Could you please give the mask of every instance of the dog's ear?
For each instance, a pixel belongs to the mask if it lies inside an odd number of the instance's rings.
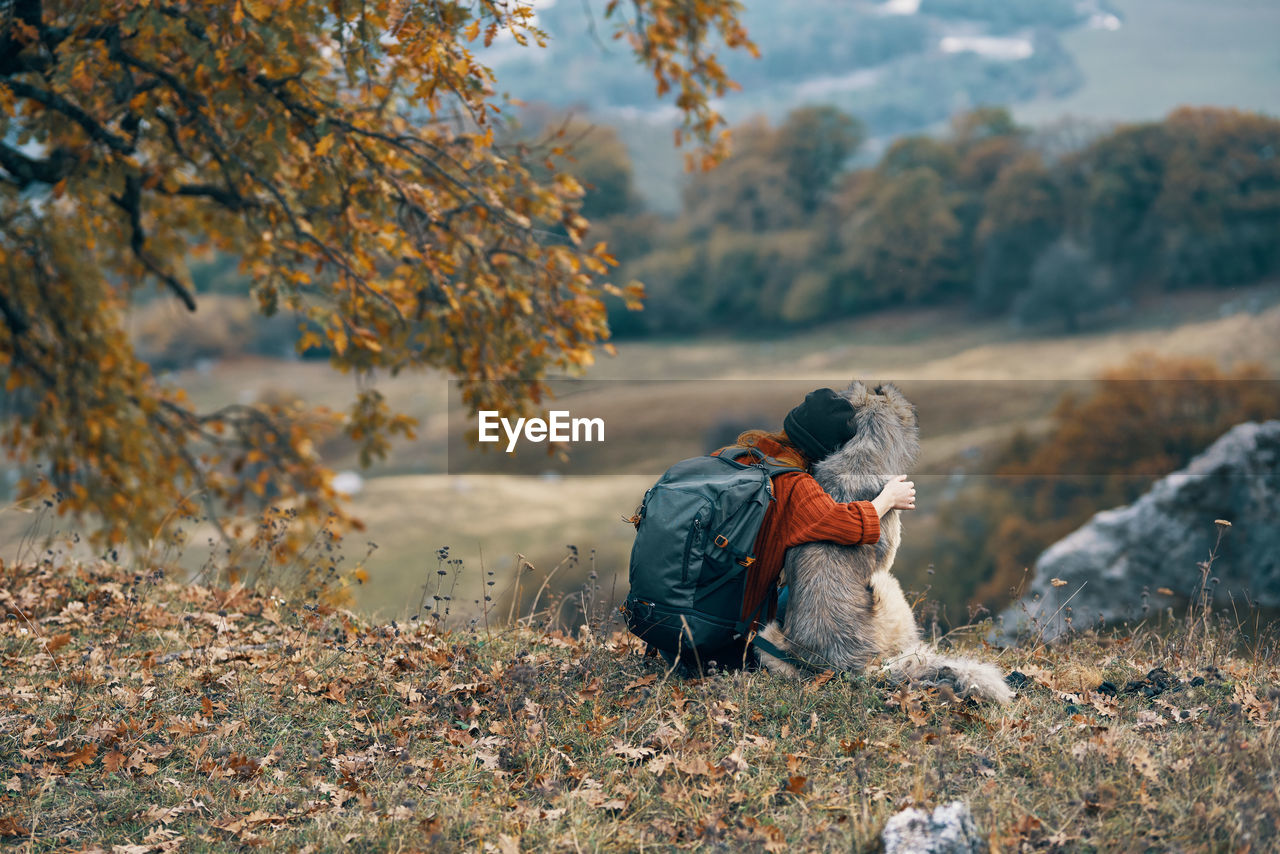
[[[865,386],[860,380],[852,379],[844,391],[842,396],[848,399],[855,399],[865,395]]]
[[[916,428],[919,424],[917,409],[893,383],[884,383],[876,387],[876,392],[886,398],[902,422]]]

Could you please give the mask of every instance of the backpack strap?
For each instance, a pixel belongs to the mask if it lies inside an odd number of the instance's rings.
[[[766,596],[764,600],[758,608],[744,619],[739,621],[735,627],[735,631],[738,637],[750,637],[755,634],[754,627],[767,612],[770,597]]]
[[[799,670],[812,672],[810,664],[781,649],[767,640],[757,635],[751,641],[751,645],[771,656],[778,659]]]
[[[739,636],[747,638],[750,645],[802,671],[812,669],[808,663],[796,657],[762,637],[753,627],[765,613],[772,597],[766,597],[754,613],[738,623],[736,630]]]
[[[766,455],[756,447],[739,445],[731,445],[718,450],[709,455],[739,468],[744,468],[756,467],[765,469],[771,477],[779,474],[791,472],[804,472],[803,468],[788,464],[780,460]],[[750,454],[757,458],[759,462],[749,463],[739,462],[734,458],[742,454]]]
[[[775,475],[792,472],[805,472],[804,468],[788,464],[765,454],[756,447],[740,445],[730,445],[715,451],[711,455],[739,468],[757,467],[764,469],[771,478]],[[750,644],[779,659],[795,667],[802,668],[807,666],[803,662],[759,636],[754,627],[766,614],[773,597],[772,593],[766,596],[754,612],[738,623],[735,628],[737,635],[748,639]],[[739,463],[735,458],[743,454],[749,454],[759,461],[751,463]]]

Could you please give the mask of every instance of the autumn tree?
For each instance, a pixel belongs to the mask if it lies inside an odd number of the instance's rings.
[[[777,148],[786,167],[791,193],[806,214],[812,214],[837,175],[865,139],[865,128],[858,120],[833,107],[800,107],[789,114],[777,133]]]
[[[984,196],[982,218],[979,222],[976,235],[977,268],[974,286],[977,305],[983,310],[1003,312],[1028,285],[1033,265],[1041,253],[1061,234],[1063,215],[1060,189],[1038,155],[1029,152],[1001,170]]]
[[[563,153],[559,142],[542,149],[503,142],[494,126],[504,114],[484,51],[499,38],[535,49],[547,39],[534,25],[532,3],[515,0],[352,2],[345,0],[116,0],[12,0],[0,6],[0,362],[8,411],[3,440],[12,458],[40,464],[66,510],[95,517],[105,542],[148,541],[174,512],[267,510],[272,498],[296,498],[284,512],[323,521],[335,498],[311,438],[325,423],[360,442],[365,459],[385,453],[391,436],[412,431],[410,419],[392,412],[368,379],[376,373],[435,367],[466,380],[464,397],[471,406],[515,411],[538,401],[545,373],[587,364],[608,333],[601,296],[619,290],[600,280],[612,261],[605,247],[586,240],[582,183],[561,168],[544,178],[531,167]],[[159,383],[122,332],[122,314],[133,297],[156,287],[193,312],[200,309],[186,260],[213,251],[237,257],[262,313],[289,312],[306,325],[298,348],[326,347],[336,369],[359,377],[356,399],[345,415],[284,407],[235,405],[199,412],[178,388]],[[751,49],[733,0],[612,0],[607,19],[685,116],[678,137],[704,165],[723,153],[722,122],[710,102],[731,85],[715,55],[720,46]]]
[[[763,117],[755,117],[734,128],[732,151],[717,169],[693,176],[683,190],[684,222],[693,235],[703,236],[719,225],[736,231],[757,233],[789,227],[800,221],[804,214],[793,191],[787,162],[779,155],[777,130]]]
[[[1147,213],[1161,192],[1170,141],[1168,130],[1162,122],[1120,127],[1115,133],[1101,139],[1071,159],[1064,168],[1075,228],[1098,259],[1127,274],[1140,275],[1150,269],[1161,235],[1154,231]]]
[[[1160,192],[1149,212],[1151,230],[1164,236],[1159,245],[1158,272],[1165,285],[1176,287],[1201,284],[1233,284],[1252,281],[1280,272],[1280,170],[1280,124],[1272,117],[1235,110],[1183,108],[1172,113],[1165,122],[1173,139]]]
[[[1050,321],[1061,321],[1065,332],[1074,333],[1080,330],[1083,317],[1104,308],[1117,300],[1109,272],[1095,262],[1089,251],[1069,239],[1061,239],[1041,252],[1031,268],[1029,285],[1013,303],[1014,316],[1023,324],[1034,325]]]
[[[584,193],[579,212],[596,227],[601,220],[615,216],[637,213],[643,205],[634,185],[631,158],[626,146],[615,128],[598,122],[572,111],[555,110],[541,104],[525,105],[511,134],[535,148],[552,146],[565,152],[568,168],[583,187]],[[543,168],[536,172],[544,180],[554,177],[555,169]]]
[[[845,261],[848,271],[844,303],[852,307],[866,302],[921,301],[934,296],[951,283],[961,226],[940,176],[931,168],[920,166],[895,175],[892,179],[877,182],[860,210],[842,230],[842,239],[848,247]]]
[[[897,139],[888,147],[874,171],[877,175],[890,178],[921,168],[929,169],[945,180],[951,180],[958,166],[959,156],[954,147],[948,141],[927,136],[911,136]]]
[[[760,116],[734,129],[734,153],[722,167],[687,184],[682,217],[665,227],[643,229],[642,251],[627,254],[625,272],[649,284],[648,311],[625,331],[694,331],[714,326],[738,328],[756,318],[800,326],[896,302],[926,304],[967,302],[984,315],[1012,315],[1023,321],[1060,320],[1069,330],[1102,308],[1114,316],[1131,298],[1180,287],[1260,281],[1280,270],[1280,156],[1280,121],[1260,114],[1214,108],[1182,108],[1161,121],[1111,128],[1073,123],[1038,132],[1019,126],[1006,109],[985,107],[955,116],[946,135],[902,137],[892,142],[873,167],[843,171],[858,125],[831,108],[807,107],[793,111],[776,127]],[[779,281],[789,282],[781,298],[774,292]]]
[[[956,116],[948,136],[940,139],[918,136],[895,140],[866,179],[845,181],[845,191],[836,195],[837,207],[849,212],[848,222],[841,226],[839,240],[846,247],[842,261],[847,273],[842,284],[842,306],[849,307],[893,300],[928,302],[948,299],[971,289],[975,269],[973,246],[983,212],[985,195],[1001,171],[1022,152],[1022,133],[1005,109],[984,108]]]

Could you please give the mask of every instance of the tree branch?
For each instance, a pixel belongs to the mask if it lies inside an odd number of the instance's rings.
[[[36,87],[25,82],[11,79],[4,79],[3,83],[17,96],[29,99],[41,104],[47,108],[63,114],[78,124],[96,141],[106,145],[117,153],[126,154],[132,153],[133,149],[129,142],[108,130],[84,110],[56,93]]]
[[[128,175],[125,181],[125,188],[120,196],[111,196],[112,201],[128,214],[132,231],[130,245],[135,256],[154,274],[164,282],[181,300],[190,312],[196,311],[196,304],[194,296],[186,287],[171,274],[159,267],[145,252],[145,233],[141,220],[141,180],[135,175]]]
[[[232,190],[209,184],[188,184],[171,191],[165,191],[172,195],[192,197],[205,197],[217,202],[232,211],[238,211],[261,207],[260,203],[254,199],[248,198]]]
[[[9,299],[2,289],[0,292],[0,314],[4,317],[5,325],[10,330],[13,361],[18,364],[24,364],[34,371],[48,387],[52,387],[57,379],[39,359],[31,357],[24,346],[24,340],[29,340],[27,334],[31,329],[31,323]],[[10,282],[14,294],[17,290],[13,269],[9,268]],[[32,343],[37,350],[38,357],[39,342],[38,337]]]
[[[4,292],[0,290],[0,315],[3,315],[6,324],[15,338],[25,334],[30,328],[30,324],[9,301]]]
[[[20,189],[32,183],[56,184],[71,173],[75,161],[74,157],[64,149],[56,149],[48,158],[43,160],[32,158],[20,151],[0,141],[0,167],[6,170]]]
[[[13,38],[14,30],[12,20],[17,20],[39,31],[42,27],[43,10],[41,0],[14,0],[0,22],[0,77],[27,69],[28,58],[21,55],[27,45]]]

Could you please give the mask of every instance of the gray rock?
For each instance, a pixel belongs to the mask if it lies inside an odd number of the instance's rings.
[[[901,811],[889,819],[882,833],[885,854],[980,854],[987,851],[987,844],[979,835],[968,805],[960,800],[938,806],[932,813],[921,809],[911,808]]]
[[[1181,470],[1164,477],[1133,504],[1097,513],[1089,522],[1046,550],[1037,560],[1029,592],[1001,615],[1006,632],[1035,618],[1051,637],[1065,628],[1059,608],[1070,599],[1074,625],[1079,628],[1103,618],[1108,621],[1141,617],[1144,587],[1153,611],[1176,603],[1180,606],[1197,595],[1201,577],[1200,562],[1206,560],[1218,536],[1217,519],[1229,521],[1211,571],[1220,582],[1211,586],[1218,607],[1233,599],[1243,607],[1246,600],[1268,607],[1280,606],[1280,420],[1262,423],[1248,422],[1232,428]],[[1176,599],[1157,592],[1159,588],[1173,589]],[[1055,589],[1051,581],[1056,578],[1068,583]]]

